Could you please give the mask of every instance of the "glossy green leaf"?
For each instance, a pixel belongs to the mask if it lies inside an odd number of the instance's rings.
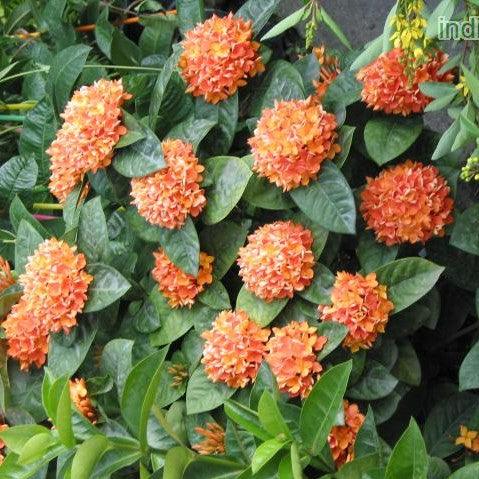
[[[205,163],[205,176],[212,184],[207,190],[207,203],[203,217],[206,224],[216,224],[226,217],[236,205],[240,199],[247,185],[252,173],[246,164],[241,159],[234,157],[215,157],[208,159]]]
[[[16,193],[33,188],[36,182],[38,174],[38,167],[32,154],[27,157],[15,156],[0,166],[0,195],[11,201]]]
[[[101,435],[97,435],[88,439],[79,446],[73,459],[71,469],[71,477],[78,479],[90,479],[93,471],[100,458],[109,446],[107,438]]]
[[[417,257],[418,258],[405,258],[394,261],[379,268],[376,272],[378,281],[387,286],[388,299],[392,301],[394,305],[394,312],[396,313],[409,306],[426,294],[435,285],[445,268],[435,264],[425,259]]]
[[[449,475],[449,479],[475,479],[478,477],[479,473],[479,463],[475,462],[467,465],[454,472],[450,477]]]
[[[251,319],[252,319],[261,326],[267,326],[281,311],[286,306],[288,299],[286,298],[272,301],[268,303],[255,295],[243,286],[238,295],[236,303],[236,308],[246,311]]]
[[[176,6],[178,12],[178,16],[179,26],[180,30],[183,35],[189,30],[193,29],[198,23],[202,23],[205,19],[204,4],[203,0],[178,0]]]
[[[224,409],[227,416],[233,421],[247,431],[264,441],[269,440],[271,437],[269,433],[263,428],[259,420],[258,414],[256,412],[240,403],[232,400],[227,400],[224,405]]]
[[[337,413],[340,409],[352,366],[352,362],[346,362],[335,366],[328,370],[320,378],[305,401],[301,410],[300,425],[300,432],[305,445],[313,455],[319,454],[326,443],[330,431],[335,422]]]
[[[107,225],[101,202],[101,197],[97,197],[86,202],[82,207],[79,218],[78,235],[78,247],[86,256],[90,262],[95,262],[99,261],[106,255],[109,243]]]
[[[187,465],[182,477],[184,479],[233,479],[237,478],[240,471],[244,469],[244,465],[222,457],[202,456],[198,456]]]
[[[415,141],[419,136],[423,127],[422,119],[419,117],[410,117],[406,118],[395,115],[393,116],[382,116],[369,120],[364,129],[364,139],[367,151],[370,156],[377,164],[381,166],[404,153]]]
[[[457,217],[454,226],[451,237],[450,243],[454,246],[468,253],[472,254],[479,255],[479,237],[478,233],[479,223],[479,204],[474,204]]]
[[[336,165],[328,161],[322,165],[321,172],[319,179],[311,183],[306,187],[301,187],[297,188],[290,193],[292,198],[297,205],[309,218],[330,231],[340,233],[355,234],[356,212],[353,195],[350,186]]]
[[[233,395],[235,389],[229,387],[225,384],[220,382],[214,383],[206,376],[203,366],[199,366],[193,373],[188,382],[186,397],[187,414],[197,414],[215,409],[220,406],[229,398]]]
[[[275,437],[281,434],[290,439],[292,439],[291,433],[282,415],[275,399],[268,390],[264,390],[258,404],[258,416],[261,424],[268,433]]]
[[[247,0],[236,13],[236,16],[247,20],[251,20],[253,24],[253,28],[256,33],[259,33],[276,10],[280,3],[280,0]]]
[[[18,273],[23,273],[29,257],[34,253],[37,248],[43,241],[42,237],[33,226],[23,219],[20,222],[15,243],[15,268]]]
[[[83,312],[96,312],[102,310],[122,297],[130,288],[129,282],[115,269],[105,264],[99,263],[93,263],[88,266],[88,271],[94,278],[88,289],[88,300],[85,305]]]
[[[472,347],[467,354],[462,363],[460,367],[459,374],[459,387],[461,391],[479,388],[479,379],[477,373],[479,365],[479,341],[472,346]]]
[[[253,474],[255,474],[267,464],[287,443],[286,441],[275,438],[266,441],[261,444],[256,450],[254,454],[252,459],[251,466]]]
[[[394,389],[398,383],[398,380],[379,362],[372,360],[368,360],[366,367],[360,379],[353,386],[348,389],[348,396],[354,399],[369,400],[381,399],[389,395]]]
[[[428,457],[425,444],[420,431],[414,419],[411,419],[409,426],[399,439],[394,448],[386,468],[386,479],[403,479],[406,477],[412,479],[426,479],[428,468]]]
[[[293,27],[302,21],[306,18],[305,11],[306,13],[306,6],[305,6],[295,11],[283,19],[270,29],[266,34],[261,37],[261,42],[275,37],[281,34],[288,29]]]

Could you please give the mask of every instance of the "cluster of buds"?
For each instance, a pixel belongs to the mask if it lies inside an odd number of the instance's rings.
[[[479,156],[471,156],[467,161],[465,166],[461,168],[460,178],[465,181],[469,182],[473,180],[475,181],[479,181]]]

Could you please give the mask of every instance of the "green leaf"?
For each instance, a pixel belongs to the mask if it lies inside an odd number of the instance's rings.
[[[170,314],[162,319],[161,328],[150,336],[151,343],[156,346],[161,346],[172,343],[184,335],[193,327],[194,321],[194,316],[198,307],[196,305],[190,310],[183,308],[176,309],[170,312]]]
[[[57,112],[62,112],[66,103],[70,97],[71,91],[78,77],[82,71],[91,48],[85,45],[79,44],[65,48],[54,56],[49,72],[49,79]]]
[[[116,27],[113,31],[111,43],[111,58],[113,63],[117,65],[136,66],[140,64],[142,54],[140,48],[118,29]]]
[[[206,290],[198,296],[198,300],[202,303],[214,309],[219,310],[231,309],[231,305],[229,297],[228,292],[225,287],[221,282],[222,281],[215,280],[211,285],[207,286]]]
[[[148,175],[166,167],[166,163],[164,159],[160,141],[153,131],[143,125],[143,131],[145,138],[138,141],[126,147],[119,149],[116,153],[113,163],[114,169],[124,176],[129,177],[140,177]]]
[[[233,395],[235,389],[229,387],[225,384],[220,382],[214,384],[206,375],[203,366],[199,366],[193,373],[188,382],[186,397],[186,406],[188,415],[201,413],[215,409],[223,404],[229,398]]]
[[[421,382],[421,366],[417,355],[411,343],[407,340],[402,340],[397,343],[399,351],[398,358],[391,372],[397,379],[407,384],[414,386],[419,386]]]
[[[460,122],[457,118],[442,135],[432,156],[433,161],[443,157],[452,151],[452,147],[460,129]]]
[[[190,450],[183,447],[174,447],[169,449],[166,455],[162,479],[183,479],[183,475],[186,468],[188,464],[193,458],[193,454]]]
[[[243,4],[241,8],[237,11],[235,16],[240,17],[246,20],[251,20],[253,24],[253,29],[255,33],[259,33],[266,24],[271,16],[275,13],[276,9],[280,3],[280,0],[249,0]]]
[[[268,72],[264,78],[251,104],[251,115],[259,118],[263,109],[273,107],[276,101],[298,99],[304,99],[305,95],[303,83],[301,76],[297,69],[291,64],[283,60],[277,60],[268,68]],[[257,3],[261,3],[261,0],[252,0]]]
[[[53,436],[51,432],[37,434],[30,438],[25,444],[18,458],[18,463],[24,465],[37,461],[42,458],[44,454],[48,449],[52,445],[57,442]]]
[[[205,161],[205,178],[213,184],[207,190],[207,202],[204,214],[204,220],[206,224],[214,224],[218,223],[226,217],[236,205],[240,199],[247,185],[252,173],[246,164],[241,159],[234,157],[222,156],[210,158]]]
[[[373,453],[362,457],[359,457],[343,465],[333,478],[338,479],[370,479],[383,478],[383,470],[379,469],[379,457],[377,453]],[[380,471],[380,475],[376,476],[372,476],[374,471]]]
[[[321,6],[321,16],[324,23],[339,40],[345,46],[352,51],[352,46],[344,33],[340,27],[330,16],[327,12],[323,6]]]
[[[422,120],[420,116],[415,116],[406,118],[396,115],[391,116],[383,116],[371,119],[367,123],[364,130],[364,139],[367,152],[376,163],[381,166],[404,153],[415,141],[421,133],[423,126]]]
[[[359,458],[361,457],[380,452],[382,448],[381,441],[376,428],[373,411],[369,405],[366,416],[362,425],[357,434],[354,447],[355,451],[355,457]]]
[[[443,22],[444,25],[450,20],[454,12],[455,6],[454,0],[442,0],[436,7],[432,12],[429,17],[427,23],[426,33],[426,37],[431,38],[436,38],[438,34],[439,26],[439,22]]]
[[[80,367],[89,351],[97,332],[97,327],[84,319],[68,336],[63,333],[52,334],[50,337],[48,355],[48,367],[54,377],[60,377],[65,375],[69,377],[73,376],[76,371]]]
[[[134,341],[125,339],[113,339],[106,344],[103,350],[101,358],[101,367],[113,380],[116,385],[119,399],[121,398],[126,380],[132,364],[132,353]]]
[[[321,322],[317,328],[317,334],[323,336],[327,337],[327,342],[321,350],[318,355],[319,360],[323,359],[338,347],[341,343],[348,333],[348,329],[345,325],[335,322]]]
[[[203,456],[196,456],[195,459],[188,464],[183,474],[182,479],[236,479],[239,473],[244,469],[244,465],[221,457]],[[166,479],[164,475],[162,479]]]
[[[300,187],[295,189],[290,193],[293,200],[302,211],[312,220],[330,231],[340,233],[355,234],[356,212],[354,198],[350,187],[347,181],[338,168],[331,162],[325,162],[322,167],[319,179],[311,183],[306,187]]]
[[[347,125],[342,125],[339,131],[339,143],[341,147],[341,151],[336,155],[333,161],[339,167],[337,168],[342,168],[348,158],[351,147],[354,134],[356,127],[351,126]]]
[[[18,196],[16,196],[13,200],[10,205],[9,212],[10,221],[14,229],[18,232],[21,220],[24,220],[28,223],[44,238],[50,237],[50,234],[42,224],[35,218],[31,215],[27,209]]]
[[[201,232],[200,237],[202,250],[215,257],[213,271],[214,278],[221,279],[235,262],[239,248],[244,245],[250,224],[249,219],[240,224],[234,223],[233,221],[225,220],[219,224],[205,227]]]
[[[449,105],[456,97],[458,93],[457,89],[454,92],[436,99],[427,105],[424,111],[427,112],[439,111]]]
[[[12,158],[0,166],[0,195],[10,201],[12,200],[16,193],[30,189],[35,186],[38,174],[38,167],[33,155],[29,155],[28,157],[17,156]]]
[[[100,263],[96,263],[88,265],[88,271],[94,278],[88,289],[88,300],[83,311],[85,313],[90,313],[99,311],[105,308],[119,299],[130,289],[130,283],[115,269],[108,265]]]
[[[164,348],[148,356],[135,365],[127,377],[121,399],[121,412],[123,417],[130,428],[139,439],[142,452],[148,448],[147,439],[147,424],[150,411],[155,399],[161,375],[161,369],[168,350],[168,348]]]
[[[101,202],[101,197],[98,196],[84,204],[81,210],[79,218],[78,240],[78,247],[86,256],[90,262],[98,262],[104,257],[107,251],[109,243],[107,225],[105,216]]]
[[[238,94],[236,93],[227,99],[220,102],[215,105],[207,102],[201,98],[197,98],[195,105],[195,117],[198,119],[204,119],[214,121],[215,125],[208,136],[211,138],[211,145],[212,149],[216,155],[223,155],[227,154],[231,147],[236,131],[238,121],[239,107]]]
[[[458,90],[451,83],[428,81],[430,82],[423,82],[419,84],[420,91],[426,95],[432,98],[436,98],[437,99],[446,96],[448,96],[453,93],[457,94]]]
[[[252,205],[261,208],[271,210],[283,210],[293,208],[294,204],[291,200],[288,195],[284,193],[281,189],[274,184],[270,183],[267,179],[253,174],[249,180],[242,198]]]
[[[380,267],[396,259],[399,247],[395,245],[391,246],[387,246],[382,243],[378,243],[375,239],[374,234],[368,231],[360,233],[359,242],[356,251],[361,267],[366,274],[374,271]]]
[[[475,105],[479,107],[479,80],[476,75],[473,74],[466,66],[462,65],[462,68],[466,81],[467,84],[470,89],[472,96]]]
[[[479,255],[479,237],[478,233],[479,227],[479,204],[474,204],[457,217],[454,226],[451,237],[450,243],[454,246],[468,253],[472,254]]]
[[[451,438],[457,437],[460,426],[468,423],[472,417],[479,404],[477,397],[473,394],[466,392],[451,395],[439,401],[429,414],[425,423],[424,430],[424,437],[429,455],[445,458],[453,454],[461,449],[461,445],[455,445]]]
[[[264,390],[264,391],[260,398],[258,405],[258,414],[260,422],[264,429],[270,434],[275,437],[281,434],[287,438],[292,440],[293,438],[291,433],[279,409],[276,401],[268,390]]]
[[[161,55],[168,56],[171,50],[172,39],[177,26],[177,16],[175,15],[166,14],[157,16],[145,17],[142,18],[141,22],[144,26],[143,32],[141,34],[138,42],[141,50],[144,56],[153,55]]]
[[[479,388],[479,378],[477,374],[478,369],[479,365],[479,341],[469,350],[460,367],[459,374],[459,387],[460,391]]]
[[[233,421],[247,431],[251,433],[263,441],[268,441],[271,437],[263,428],[261,424],[257,413],[244,405],[232,400],[227,400],[224,405],[224,410],[227,416]]]
[[[113,25],[108,22],[108,15],[109,13],[108,8],[103,8],[101,12],[96,21],[95,26],[94,33],[96,42],[98,47],[107,58],[111,60],[111,47],[114,29]]]
[[[361,68],[369,64],[379,56],[382,52],[383,38],[383,34],[367,44],[364,50],[355,60],[351,65],[350,69],[353,71],[359,70]]]
[[[66,447],[71,448],[75,445],[75,440],[72,427],[72,408],[70,396],[69,382],[67,378],[59,378],[59,384],[63,384],[56,408],[56,413],[54,423],[58,432],[60,440]],[[49,401],[52,401],[51,397]]]
[[[256,450],[252,458],[251,467],[253,474],[255,474],[267,464],[288,442],[274,438],[266,441],[259,446]]]
[[[178,124],[166,134],[166,138],[179,139],[190,143],[193,145],[193,149],[196,151],[202,141],[210,131],[216,125],[215,121],[208,119],[197,119],[192,117]]]
[[[33,255],[38,246],[43,242],[43,238],[32,225],[25,220],[23,218],[20,222],[15,243],[15,269],[18,274],[25,272],[25,265],[27,264],[29,256]]]
[[[428,457],[425,444],[420,431],[414,419],[411,420],[408,427],[399,440],[393,450],[386,469],[385,479],[403,479],[407,477],[409,479],[426,479],[428,468]]]
[[[187,31],[193,29],[198,23],[202,23],[205,19],[204,4],[203,0],[178,0],[176,3],[179,25],[180,32],[184,36]]]
[[[317,263],[314,267],[314,275],[312,283],[305,289],[298,293],[301,297],[315,304],[329,304],[331,301],[330,295],[335,279],[334,274],[326,267],[320,263]]]
[[[50,431],[46,428],[42,426],[34,424],[28,424],[24,425],[19,425],[12,427],[0,432],[0,438],[13,453],[20,454],[29,439],[39,434],[48,434]]]
[[[24,157],[28,159],[32,153],[38,166],[38,175],[40,180],[44,181],[49,178],[50,174],[49,165],[50,167],[50,161],[46,151],[55,137],[58,125],[50,98],[46,97],[39,102],[33,109],[28,112],[25,118],[19,140],[19,152]]]
[[[261,42],[275,37],[281,34],[287,30],[293,27],[306,18],[305,14],[307,6],[303,6],[303,7],[297,10],[286,17],[279,22],[273,27],[264,35],[261,38]]]
[[[389,395],[394,389],[398,383],[398,380],[390,374],[388,370],[379,362],[372,360],[368,360],[361,377],[353,386],[348,389],[348,396],[354,399],[365,400],[374,400],[383,398]]]
[[[394,261],[379,268],[376,272],[379,283],[387,285],[387,293],[389,300],[393,302],[395,314],[414,303],[432,289],[436,283],[444,269],[444,267],[439,266],[425,259],[417,257],[418,258],[405,258]]]
[[[0,320],[4,318],[10,311],[12,306],[19,300],[22,294],[23,290],[21,286],[17,283],[0,292]]]
[[[478,477],[479,473],[479,463],[475,462],[467,465],[456,471],[450,476],[449,475],[449,479],[475,479]]]
[[[383,38],[382,53],[384,53],[392,49],[393,47],[391,39],[393,26],[393,20],[395,16],[398,6],[396,2],[391,9],[385,21],[384,26],[382,38]]]
[[[261,326],[264,327],[268,325],[281,311],[286,306],[288,299],[286,298],[272,301],[268,303],[247,290],[245,286],[243,286],[238,295],[236,303],[236,308],[241,309],[248,313],[249,317]]]
[[[352,362],[351,361],[334,366],[328,370],[320,378],[305,401],[301,410],[300,425],[300,433],[306,446],[313,455],[318,455],[326,443],[330,431],[335,422],[337,414],[341,407],[348,380],[352,366]]]
[[[276,379],[271,370],[267,362],[263,361],[261,364],[256,376],[255,381],[252,387],[249,400],[249,404],[250,408],[257,409],[259,401],[264,391],[268,391],[272,395],[274,399],[278,400],[280,396],[279,391],[278,385]]]
[[[192,220],[188,218],[184,225],[179,229],[173,230],[161,229],[160,240],[161,245],[169,258],[173,263],[186,273],[197,277],[199,269],[199,256],[200,250],[199,241],[196,229]]]
[[[97,463],[105,452],[109,445],[107,438],[101,435],[96,435],[88,439],[79,446],[73,458],[71,469],[71,477],[78,479],[90,479]]]
[[[159,113],[166,90],[168,84],[177,66],[179,56],[181,51],[178,49],[172,53],[165,63],[162,70],[158,76],[152,91],[149,107],[149,125],[152,130],[155,131]]]

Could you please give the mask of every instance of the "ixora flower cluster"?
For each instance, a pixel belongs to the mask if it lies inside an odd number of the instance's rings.
[[[76,248],[70,246],[63,241],[52,238],[41,243],[29,260],[25,268],[25,273],[21,274],[18,281],[23,287],[23,293],[18,303],[14,305],[10,313],[2,324],[4,329],[8,345],[8,355],[18,360],[22,369],[28,369],[33,363],[39,368],[44,364],[48,350],[49,334],[63,331],[67,334],[77,323],[77,315],[82,312],[87,298],[87,289],[94,278],[85,271],[86,261],[83,253],[76,253]]]
[[[419,88],[420,83],[427,82],[451,82],[454,75],[450,72],[441,73],[441,69],[446,63],[448,58],[446,54],[439,51],[414,71],[414,76],[411,81],[405,70],[407,65],[403,60],[403,52],[399,47],[381,55],[373,62],[359,71],[356,78],[363,83],[362,99],[370,108],[390,114],[399,114],[406,116],[415,113],[423,112],[425,107],[430,103],[432,99],[423,94]]]
[[[268,363],[277,380],[280,390],[292,397],[306,398],[323,368],[317,360],[317,354],[326,344],[327,338],[316,334],[317,328],[310,326],[305,322],[292,322],[281,328],[273,328],[273,334],[270,338],[271,331],[267,328],[262,328],[252,321],[244,311],[223,311],[216,317],[211,329],[204,332],[202,336],[206,341],[204,346],[202,362],[208,377],[214,382],[221,381],[234,388],[243,388],[255,380],[260,364],[264,360]]]
[[[236,17],[231,13],[226,17],[220,18],[215,15],[186,33],[185,38],[181,43],[183,50],[179,62],[181,73],[188,86],[186,90],[196,96],[203,96],[206,101],[214,104],[235,94],[238,88],[245,85],[247,78],[252,77],[264,70],[264,66],[259,55],[260,44],[252,41],[253,33],[250,22]]]
[[[64,122],[55,139],[47,150],[51,158],[51,174],[49,187],[51,192],[60,202],[64,202],[69,193],[80,183],[88,172],[95,172],[110,165],[113,155],[113,148],[127,131],[126,127],[121,124],[121,105],[132,96],[123,91],[122,81],[101,79],[90,86],[84,86],[77,90],[61,115]]]
[[[204,190],[200,188],[204,167],[200,165],[191,144],[178,140],[166,140],[161,143],[167,167],[145,177],[134,178],[131,182],[131,196],[135,199],[131,202],[138,208],[139,214],[152,224],[169,229],[177,229],[183,226],[188,216],[197,217],[202,211],[207,202],[204,194]]]

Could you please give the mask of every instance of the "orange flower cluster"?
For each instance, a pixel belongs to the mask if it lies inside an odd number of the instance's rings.
[[[15,280],[13,276],[8,262],[4,258],[0,256],[0,292],[15,284]]]
[[[41,243],[29,260],[24,274],[20,275],[19,282],[23,287],[23,294],[18,303],[14,305],[9,315],[2,325],[5,331],[8,342],[8,354],[19,360],[22,369],[26,369],[33,363],[39,367],[44,364],[46,355],[48,351],[48,340],[50,332],[56,332],[63,331],[67,333],[77,324],[76,315],[82,311],[87,299],[87,289],[93,278],[85,271],[86,263],[84,255],[80,253],[76,255],[76,247],[71,247],[65,242],[52,238]]]
[[[69,381],[69,387],[71,400],[80,413],[93,424],[96,424],[98,417],[97,412],[92,403],[89,397],[86,383],[83,378],[78,378]]]
[[[225,431],[218,423],[207,423],[206,428],[196,427],[195,430],[198,434],[204,437],[202,441],[192,446],[192,449],[196,451],[201,455],[225,454]]]
[[[341,72],[339,59],[336,56],[327,54],[324,45],[313,49],[313,52],[317,58],[320,65],[320,76],[318,81],[314,81],[314,85],[316,89],[316,94],[315,96],[318,101],[321,101],[325,95],[329,86],[337,77]]]
[[[260,365],[265,353],[265,345],[270,333],[270,329],[263,329],[250,319],[243,310],[235,311],[222,311],[216,318],[210,330],[204,332],[202,336],[206,341],[204,345],[202,363],[205,367],[206,374],[214,382],[221,381],[234,388],[243,388],[255,380]]]
[[[49,187],[51,192],[60,202],[64,202],[69,193],[82,181],[86,173],[90,171],[94,172],[107,166],[111,163],[114,147],[119,140],[127,131],[121,123],[121,107],[124,101],[130,99],[131,95],[124,92],[121,80],[108,80],[102,79],[89,86],[84,86],[76,91],[61,116],[64,122],[56,137],[46,152],[51,156],[51,175]]]
[[[186,306],[191,307],[194,303],[196,296],[202,292],[208,284],[211,284],[213,280],[212,271],[214,258],[203,252],[200,253],[200,261],[199,272],[196,277],[184,272],[173,263],[168,257],[161,247],[158,251],[154,252],[155,262],[155,267],[152,271],[152,277],[158,283],[159,289],[168,300],[169,305],[173,308]]]
[[[6,446],[4,442],[1,439],[0,441],[0,451],[1,449],[0,456],[0,465],[2,464],[5,458],[3,454],[5,446]],[[0,432],[3,431],[4,431],[10,427],[6,424],[0,424]]]
[[[375,341],[379,333],[383,333],[389,318],[389,314],[394,308],[393,303],[387,299],[386,286],[378,283],[374,272],[364,276],[358,273],[354,275],[346,272],[338,272],[331,295],[332,306],[319,306],[319,311],[323,321],[333,321],[343,324],[348,328],[349,332],[344,340],[343,345],[350,348],[352,352],[370,348]]]
[[[334,114],[328,113],[310,96],[307,100],[294,100],[277,102],[273,108],[263,110],[253,136],[249,141],[254,159],[253,170],[286,191],[308,184],[311,180],[316,178],[323,161],[333,158],[340,150],[340,146],[336,142],[338,135],[336,131],[337,123]]]
[[[438,169],[433,166],[425,166],[420,163],[409,161],[389,168],[383,171],[375,179],[367,178],[367,185],[361,194],[361,201],[360,210],[367,224],[367,228],[374,231],[378,240],[389,246],[395,244],[406,243],[425,242],[434,236],[444,236],[445,226],[453,222],[453,199],[449,196],[450,189],[446,181],[440,174]]]
[[[317,353],[323,348],[327,341],[326,337],[317,335],[317,329],[308,325],[308,323],[293,321],[281,328],[273,328],[274,335],[269,340],[266,346],[267,353],[266,360],[275,376],[281,391],[287,393],[291,397],[299,396],[303,399],[308,396],[317,378],[322,371],[322,367],[317,360]]]
[[[204,192],[199,185],[203,179],[201,175],[204,169],[198,162],[191,144],[178,140],[164,140],[162,144],[163,152],[167,167],[145,177],[135,178],[131,181],[132,190],[131,195],[134,199],[131,204],[136,205],[141,216],[151,223],[169,229],[181,228],[189,215],[195,217],[200,214],[206,203]]]
[[[245,86],[248,77],[252,77],[265,70],[258,52],[260,47],[259,43],[252,41],[253,34],[251,21],[247,21],[234,17],[231,12],[228,16],[221,18],[215,15],[186,33],[185,38],[182,42],[183,51],[179,60],[179,65],[182,75],[188,86],[186,90],[196,96],[203,96],[207,102],[215,104],[233,95],[239,87]]]
[[[412,113],[421,113],[432,99],[424,95],[419,88],[420,83],[431,81],[436,82],[451,82],[454,76],[450,71],[440,75],[439,71],[447,61],[448,55],[439,51],[416,70],[412,82],[405,71],[405,63],[403,59],[403,53],[401,49],[397,48],[381,55],[370,64],[360,70],[357,75],[358,80],[363,83],[362,98],[369,108],[382,111],[389,114],[399,114],[406,116]]]
[[[479,432],[474,430],[469,430],[466,426],[462,425],[460,427],[460,435],[456,438],[455,443],[457,445],[462,445],[470,451],[475,453],[479,453]]]
[[[355,404],[351,404],[346,400],[343,401],[344,413],[344,426],[334,426],[331,431],[328,437],[328,441],[333,459],[338,468],[354,459],[354,446],[357,434],[363,423],[365,418],[363,414],[361,414],[357,405]]]
[[[313,276],[314,257],[311,249],[313,242],[312,232],[298,224],[288,221],[279,221],[259,227],[254,233],[248,236],[248,245],[239,249],[239,256],[237,261],[240,267],[239,273],[245,284],[246,288],[265,301],[270,302],[276,299],[293,297],[294,291],[301,291],[311,283]]]

